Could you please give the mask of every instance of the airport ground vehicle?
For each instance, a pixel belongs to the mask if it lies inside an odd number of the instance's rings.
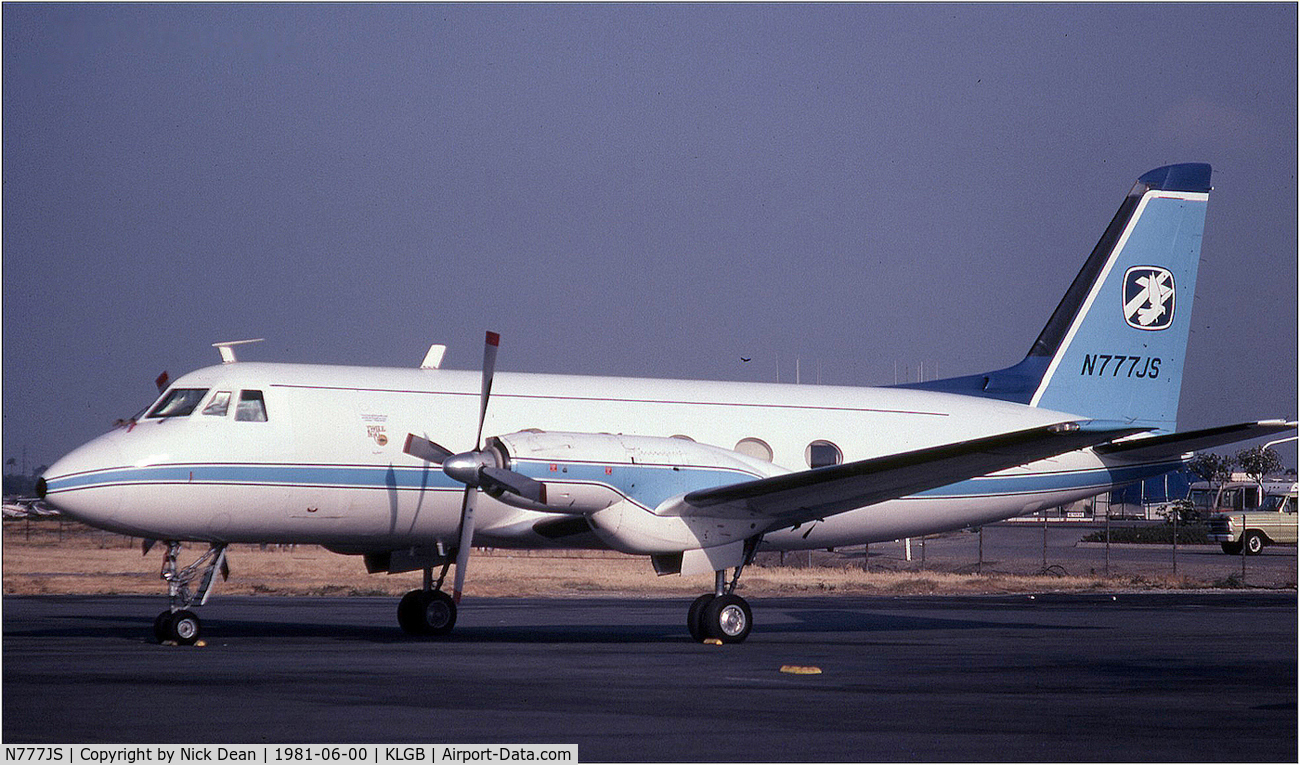
[[[1299,499],[1296,482],[1291,482],[1285,491],[1269,490],[1253,509],[1237,509],[1215,513],[1208,522],[1208,538],[1219,543],[1226,554],[1245,554],[1258,555],[1266,544],[1296,544],[1299,538],[1297,523],[1297,503]],[[1238,488],[1239,493],[1246,493]]]
[[[1259,506],[1265,497],[1270,494],[1284,494],[1295,489],[1296,482],[1289,480],[1266,479],[1260,484],[1242,473],[1233,473],[1230,479],[1216,486],[1206,481],[1195,482],[1190,486],[1187,499],[1202,516],[1208,516],[1218,512],[1251,510]]]

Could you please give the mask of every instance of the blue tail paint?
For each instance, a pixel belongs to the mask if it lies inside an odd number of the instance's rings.
[[[1123,422],[1165,431],[1174,431],[1211,174],[1210,165],[1197,163],[1166,166],[1141,175],[1023,361],[995,372],[899,386],[989,397],[1072,413],[1095,419]]]

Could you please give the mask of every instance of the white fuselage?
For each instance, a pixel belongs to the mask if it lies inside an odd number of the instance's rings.
[[[204,389],[203,402],[184,417],[148,418],[113,431],[72,452],[48,470],[49,500],[63,511],[97,526],[150,539],[316,543],[356,552],[455,542],[463,488],[434,467],[401,451],[409,432],[458,450],[472,450],[478,414],[480,375],[469,371],[236,363],[200,369],[174,382],[173,389]],[[807,469],[810,443],[832,443],[848,462],[1082,418],[1058,412],[982,398],[914,390],[499,373],[486,414],[485,436],[531,429],[683,438],[727,449],[770,449],[771,462],[750,472],[755,476]],[[893,539],[976,525],[1074,501],[1173,468],[1176,464],[1111,464],[1089,449],[768,533],[763,543],[774,549],[828,547]],[[539,535],[533,526],[555,518],[555,514],[521,509],[484,496],[478,503],[475,544],[510,547],[592,546],[603,544],[591,534],[556,539]],[[263,392],[266,420],[240,421],[233,405],[223,414],[204,414],[204,403],[225,390],[236,400],[245,389]]]

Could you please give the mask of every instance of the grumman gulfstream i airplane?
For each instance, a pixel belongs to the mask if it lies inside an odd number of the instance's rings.
[[[224,362],[165,383],[157,401],[120,427],[76,449],[47,470],[39,490],[61,512],[97,527],[166,543],[163,570],[172,605],[154,621],[157,638],[192,644],[202,628],[191,607],[205,602],[216,572],[228,574],[225,552],[231,543],[311,543],[363,559],[370,573],[423,570],[424,586],[405,595],[396,608],[399,625],[413,635],[442,635],[452,629],[472,547],[612,549],[649,558],[657,574],[714,575],[714,588],[691,603],[686,624],[696,640],[743,641],[752,629],[752,610],[735,591],[743,568],[759,549],[790,550],[861,544],[960,529],[1071,502],[1177,468],[1190,451],[1294,428],[1294,423],[1264,420],[1178,434],[1175,425],[1210,178],[1206,164],[1182,164],[1156,169],[1140,177],[1021,363],[985,374],[882,388],[865,388],[494,373],[498,335],[487,333],[482,371],[443,370],[437,345],[420,368],[399,369],[237,362],[234,343],[219,344]],[[208,545],[197,561],[179,569],[181,542]],[[443,587],[454,562],[452,592]]]

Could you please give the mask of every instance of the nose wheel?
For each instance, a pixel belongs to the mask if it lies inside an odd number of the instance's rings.
[[[185,608],[175,612],[169,611],[162,612],[154,621],[154,634],[157,640],[161,643],[170,641],[180,645],[194,645],[198,640],[201,633],[201,621],[195,613]]]
[[[194,645],[199,641],[202,633],[202,622],[190,608],[191,604],[201,605],[205,603],[215,576],[219,570],[224,580],[230,574],[225,557],[226,544],[214,544],[196,561],[183,569],[177,570],[177,560],[181,547],[179,542],[168,542],[162,567],[161,578],[167,582],[171,607],[157,616],[153,626],[154,637],[161,643],[173,643],[177,645]],[[189,586],[202,570],[198,588],[191,593]],[[146,540],[144,549],[147,553],[151,543]]]

